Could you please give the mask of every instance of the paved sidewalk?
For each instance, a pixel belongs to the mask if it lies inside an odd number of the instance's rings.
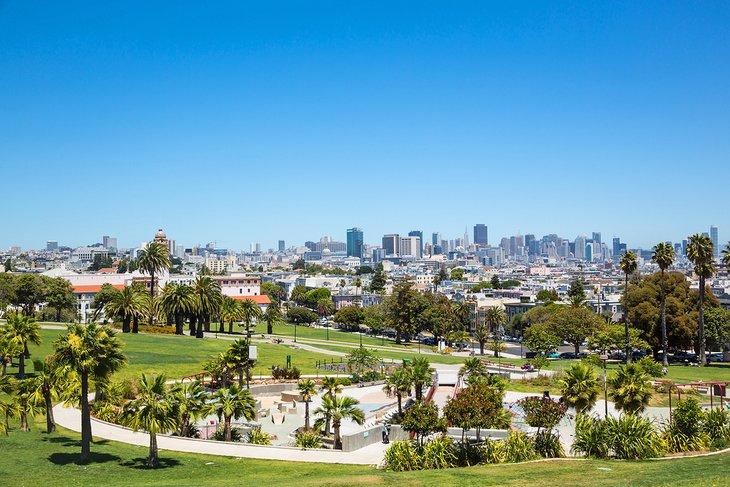
[[[212,455],[247,458],[325,463],[357,464],[362,465],[379,465],[382,461],[387,444],[377,443],[353,452],[345,452],[321,449],[313,450],[304,450],[296,448],[261,446],[238,443],[228,443],[157,435],[158,448],[165,450]],[[149,447],[149,435],[143,432],[137,432],[92,418],[92,432],[94,437],[145,447]],[[54,409],[54,414],[57,424],[72,431],[81,432],[81,411],[75,408],[58,405]]]

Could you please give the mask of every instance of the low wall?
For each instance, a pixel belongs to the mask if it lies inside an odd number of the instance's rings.
[[[250,385],[250,392],[254,397],[258,396],[262,396],[278,394],[282,392],[289,391],[297,389],[298,385],[297,383],[280,383],[276,384],[270,384]]]
[[[509,435],[509,430],[495,429],[480,429],[480,438],[484,439],[488,438],[496,440],[505,438]],[[451,427],[447,429],[447,435],[452,438],[461,439],[462,435],[462,428]],[[465,437],[469,439],[476,439],[476,429],[473,428],[466,431]]]
[[[346,452],[350,452],[382,441],[381,425],[377,425],[368,429],[342,437],[342,451]],[[390,441],[405,440],[409,439],[409,434],[401,429],[400,425],[392,425],[390,431]]]

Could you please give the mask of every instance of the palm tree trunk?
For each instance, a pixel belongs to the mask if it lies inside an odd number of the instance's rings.
[[[61,308],[59,307],[60,308],[56,308],[55,319],[56,322],[60,322],[61,320]]]
[[[704,305],[705,283],[705,277],[701,275],[700,278],[699,310],[698,335],[698,356],[700,365],[706,365],[705,354],[705,341],[704,318]]]
[[[668,368],[668,354],[667,356],[668,342],[666,324],[666,308],[665,287],[665,283],[664,268],[661,271],[661,332],[663,355],[663,366]]]
[[[228,441],[228,442],[232,441],[231,426],[231,417],[229,416],[225,416],[224,419],[224,441]]]
[[[130,331],[130,321],[131,321],[130,317],[126,316],[124,316],[122,320],[122,326],[123,324],[122,331],[124,333],[129,333]]]
[[[138,325],[139,327],[138,320],[139,320],[138,316],[134,316],[133,320],[132,331],[134,334],[138,333]]]
[[[305,430],[309,430],[310,428],[310,423],[309,406],[309,402],[311,401],[305,401]]]
[[[224,333],[225,331],[225,324],[223,320],[221,319],[219,319],[219,333]]]
[[[154,299],[155,295],[154,290],[155,285],[154,276],[154,268],[150,274],[151,278],[150,287],[150,295],[151,299],[150,304],[150,309],[149,320],[148,325],[152,326],[154,323]],[[138,333],[135,330],[134,333]]]
[[[80,462],[87,462],[90,458],[91,453],[90,448],[92,435],[91,434],[91,426],[90,413],[88,401],[88,372],[81,372],[81,395],[80,399],[82,418],[81,422],[82,436],[82,445]]]
[[[271,335],[272,333],[273,335],[273,322],[269,321],[267,324],[267,334]]]
[[[19,371],[18,373],[20,378],[25,378],[25,356],[22,352],[19,357]]]
[[[201,315],[198,320],[197,325],[196,338],[203,338],[204,334],[203,333],[205,320]]]
[[[53,407],[51,395],[50,390],[46,391],[44,385],[44,389],[43,393],[45,402],[46,411],[47,429],[47,433],[53,433],[56,429],[55,420],[53,412]]]
[[[340,435],[340,421],[334,421],[333,425],[334,429],[334,449],[342,449],[342,445]]]
[[[229,329],[228,333],[231,334],[233,333],[233,321],[232,318],[229,322]]]
[[[147,463],[148,467],[155,468],[159,466],[158,448],[157,445],[156,435],[150,432],[150,441],[148,462]]]
[[[191,315],[189,319],[189,324],[190,336],[196,336],[196,328],[197,320],[195,315]]]
[[[176,334],[179,335],[183,335],[183,318],[181,313],[176,313],[175,316]]]
[[[626,273],[625,276],[624,301],[624,313],[625,335],[625,345],[626,363],[629,364],[632,360],[630,346],[629,326],[628,315],[628,304],[627,300],[628,282],[628,273]]]
[[[25,407],[21,407],[20,414],[20,429],[22,432],[26,432],[30,431],[27,419],[27,415],[25,409]]]
[[[402,414],[402,396],[399,392],[397,395],[396,393],[398,408],[398,415],[401,416]]]

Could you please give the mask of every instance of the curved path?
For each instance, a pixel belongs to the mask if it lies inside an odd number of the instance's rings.
[[[274,447],[203,440],[157,435],[158,448],[165,450],[221,456],[275,460],[368,465],[378,465],[382,462],[386,445],[379,442],[352,452],[345,452],[325,449],[307,450],[290,447]],[[149,447],[149,434],[142,432],[136,432],[127,428],[92,418],[92,432],[94,437],[145,447]],[[57,424],[72,431],[81,432],[81,411],[75,408],[58,405],[54,409],[54,415]]]

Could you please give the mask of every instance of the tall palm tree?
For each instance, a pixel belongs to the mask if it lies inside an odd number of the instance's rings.
[[[213,396],[214,403],[214,409],[219,418],[223,418],[224,424],[224,441],[232,441],[231,424],[232,419],[243,418],[250,421],[255,418],[256,410],[256,402],[251,395],[248,390],[242,389],[235,384],[232,384],[227,387],[219,389]]]
[[[390,397],[395,396],[397,400],[398,412],[399,417],[403,413],[402,404],[402,400],[403,396],[409,393],[413,384],[410,374],[405,368],[402,367],[397,369],[392,373],[388,377],[383,388],[384,392]]]
[[[699,304],[698,308],[699,312],[698,329],[698,355],[700,365],[706,365],[705,347],[704,311],[705,283],[706,279],[712,277],[715,272],[715,268],[713,264],[714,250],[712,241],[708,235],[695,234],[689,237],[689,241],[686,252],[688,258],[694,265],[694,272],[699,276]]]
[[[133,320],[137,319],[142,316],[147,308],[147,304],[146,293],[140,292],[140,288],[136,286],[127,286],[113,294],[110,301],[105,305],[105,311],[108,316],[113,316],[121,318],[122,322],[122,333],[128,333],[131,331],[130,326]]]
[[[568,406],[574,407],[578,413],[590,411],[595,404],[597,400],[600,389],[600,384],[592,364],[576,363],[565,371],[565,375],[561,382],[562,395]]]
[[[725,247],[722,251],[722,260],[723,264],[729,267],[730,267],[730,242],[727,243]]]
[[[469,319],[471,311],[469,305],[465,302],[453,302],[450,307],[452,315],[452,320],[458,330],[464,331],[468,331],[469,325]]]
[[[488,374],[486,367],[482,360],[476,357],[470,357],[464,360],[464,364],[460,369],[458,374],[459,378],[474,376],[484,376]]]
[[[165,314],[173,317],[176,328],[176,334],[181,335],[183,334],[184,317],[194,309],[195,299],[191,287],[187,285],[174,283],[167,283],[163,289],[159,301],[161,311]]]
[[[298,390],[300,395],[305,403],[305,430],[310,430],[310,414],[309,409],[310,403],[312,399],[317,393],[316,385],[314,381],[310,379],[302,379],[298,384]]]
[[[494,357],[499,357],[499,353],[503,348],[502,341],[502,337],[504,333],[504,325],[506,322],[506,314],[503,308],[499,307],[492,307],[487,310],[486,318],[490,325],[490,329],[494,338],[494,343],[489,347],[492,347],[494,352]]]
[[[81,384],[79,401],[81,405],[82,421],[82,448],[80,461],[84,462],[90,460],[90,447],[92,440],[90,414],[88,398],[89,392],[89,377],[96,379],[107,377],[120,368],[126,363],[126,358],[122,352],[122,345],[115,332],[106,326],[92,323],[86,326],[76,325],[69,326],[68,331],[55,342],[56,359],[60,365],[66,366],[78,374]]]
[[[211,414],[213,407],[209,402],[210,396],[199,380],[191,382],[177,383],[171,390],[172,400],[176,405],[177,410],[179,414],[178,429],[179,436],[184,437],[190,437],[190,423]]]
[[[242,307],[241,302],[238,301],[229,296],[223,296],[220,311],[221,328],[224,322],[229,322],[229,328],[228,333],[233,334],[233,325],[234,321],[241,320],[243,317]]]
[[[20,430],[24,432],[30,431],[28,417],[34,418],[38,414],[42,413],[42,409],[39,405],[38,397],[35,392],[34,378],[26,378],[18,381],[15,396],[15,401],[20,420]]]
[[[4,375],[0,377],[0,413],[3,417],[3,421],[0,424],[0,432],[6,436],[8,436],[9,430],[9,419],[16,416],[18,412],[16,403],[9,397],[16,389],[16,381],[12,380],[9,376]],[[7,399],[3,399],[3,395],[8,396]]]
[[[676,255],[674,248],[670,243],[664,242],[659,242],[654,248],[652,256],[652,260],[659,266],[661,274],[661,335],[663,355],[663,365],[668,367],[668,342],[666,324],[665,272],[674,262]]]
[[[246,299],[241,302],[241,316],[245,324],[246,328],[246,336],[250,338],[251,334],[251,326],[254,321],[258,321],[263,317],[263,313],[260,308],[256,302],[250,299]]]
[[[279,322],[283,319],[280,308],[272,303],[272,304],[267,307],[263,315],[263,320],[267,326],[267,334],[273,334],[273,324]]]
[[[334,449],[342,449],[340,431],[342,420],[349,419],[361,426],[364,422],[364,412],[358,407],[359,401],[349,396],[333,396],[335,397],[323,396],[322,405],[314,411],[314,414],[322,417],[315,423],[315,428],[327,416],[331,417],[334,431]]]
[[[612,374],[608,378],[608,384],[611,389],[610,396],[614,401],[617,409],[628,414],[634,414],[642,412],[649,403],[653,393],[653,389],[650,383],[650,378],[646,373],[643,368],[636,364],[629,364],[625,366],[621,366]]]
[[[195,312],[197,319],[197,329],[196,338],[203,338],[203,331],[209,331],[211,317],[220,307],[223,297],[221,293],[220,284],[208,276],[198,276],[193,286],[193,290],[196,300]]]
[[[484,324],[480,323],[474,330],[474,339],[479,345],[480,351],[480,355],[484,355],[484,347],[488,340],[490,335],[488,326]]]
[[[19,357],[24,351],[24,347],[7,336],[5,332],[6,328],[0,330],[0,376],[5,376],[7,372],[7,366],[12,364],[13,357]]]
[[[319,313],[321,318],[328,316],[334,313],[335,307],[334,303],[333,303],[332,299],[328,298],[324,298],[317,301],[317,309]]]
[[[155,274],[165,271],[170,269],[172,265],[170,259],[168,248],[164,245],[159,243],[150,243],[147,247],[139,252],[137,261],[138,269],[143,273],[149,274],[151,279],[150,286],[150,297],[154,299],[155,295]],[[150,325],[153,323],[150,320]]]
[[[420,400],[423,396],[423,392],[424,388],[430,386],[432,382],[432,376],[434,369],[430,367],[430,363],[426,357],[415,357],[408,365],[407,369],[415,390],[415,399]]]
[[[53,411],[53,401],[58,398],[61,390],[69,388],[68,373],[67,367],[61,366],[57,363],[54,356],[50,355],[44,361],[38,360],[34,360],[35,377],[33,377],[34,397],[33,401],[39,404],[44,404],[47,424],[47,433],[51,433],[56,430],[56,426]]]
[[[342,392],[343,388],[342,384],[339,378],[330,376],[325,376],[322,380],[321,390],[325,392],[325,394],[331,398]],[[329,436],[330,432],[331,419],[328,415],[325,417],[324,428],[324,434]]]
[[[143,430],[149,434],[150,439],[147,466],[152,468],[159,467],[159,459],[156,434],[163,434],[176,428],[178,424],[179,414],[177,406],[166,386],[164,375],[149,378],[143,373],[139,381],[137,398],[125,404],[121,415],[122,423],[136,431]]]
[[[625,351],[627,363],[631,363],[632,357],[630,343],[629,329],[628,306],[627,296],[629,281],[629,276],[638,270],[638,260],[636,255],[633,251],[629,250],[621,257],[619,266],[625,275],[624,302],[624,316],[623,316],[625,328]]]
[[[248,372],[251,366],[251,361],[249,357],[249,352],[250,340],[246,338],[236,340],[232,343],[226,353],[227,359],[231,367],[235,370],[238,377],[238,386],[242,388],[243,386],[244,376],[246,379],[247,384],[248,382]]]
[[[3,332],[4,338],[14,345],[19,352],[19,366],[18,375],[21,379],[25,377],[25,359],[30,357],[27,346],[29,342],[37,345],[41,345],[41,340],[40,329],[34,318],[16,313],[10,315],[7,320]]]

